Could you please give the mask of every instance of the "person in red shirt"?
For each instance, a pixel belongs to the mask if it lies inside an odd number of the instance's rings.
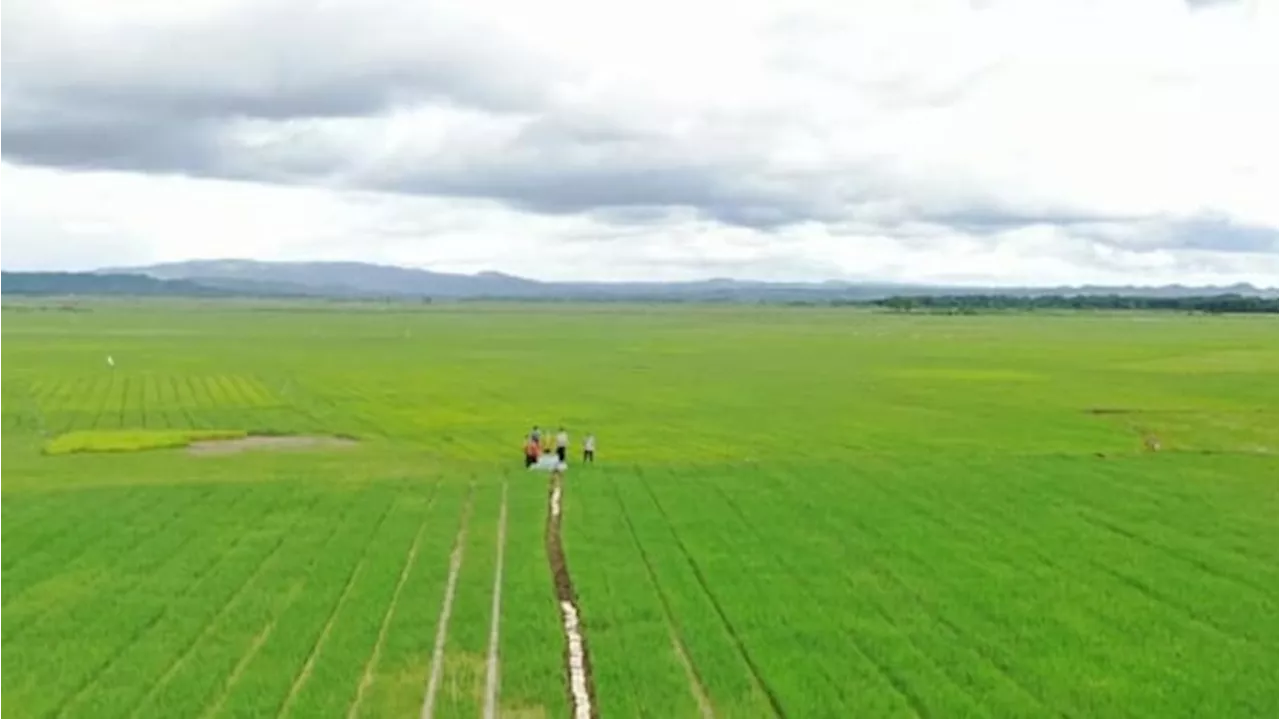
[[[541,448],[537,440],[531,436],[526,439],[524,450],[525,452],[525,464],[526,468],[533,466],[538,460],[541,452]]]

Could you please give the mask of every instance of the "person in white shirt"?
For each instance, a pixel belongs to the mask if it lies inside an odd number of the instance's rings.
[[[594,460],[596,441],[594,434],[589,434],[584,438],[583,451],[583,461],[593,463]]]
[[[566,462],[567,450],[569,442],[569,436],[563,427],[560,427],[555,437],[555,449],[558,460],[562,463]]]

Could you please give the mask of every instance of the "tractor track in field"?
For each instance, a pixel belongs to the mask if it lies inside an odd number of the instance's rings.
[[[427,526],[431,508],[433,507],[439,487],[439,483],[432,486],[431,493],[423,510],[423,515],[407,553],[390,600],[384,612],[372,652],[364,667],[356,695],[347,712],[348,719],[353,719],[359,715],[362,702],[370,686],[372,686],[392,619],[395,614],[403,588],[412,571],[422,538]]]
[[[216,715],[229,698],[231,692],[248,667],[274,631],[280,617],[287,613],[306,585],[307,581],[305,577],[295,578],[279,608],[274,610],[258,633],[238,660],[235,666],[221,684],[218,696],[207,705],[199,716],[202,718]],[[322,556],[353,514],[353,504],[348,503],[338,521],[333,523],[323,541],[315,544]],[[308,565],[308,571],[314,567],[318,560],[313,556]],[[309,510],[318,504],[318,499],[309,504]]]
[[[633,522],[619,491],[615,480],[610,480],[611,487],[630,535],[644,565],[650,581],[658,596],[664,613],[673,648],[685,672],[690,685],[690,691],[698,706],[700,716],[704,719],[714,719],[715,714],[714,708],[701,677],[678,633],[675,616],[666,593],[661,586],[651,560],[639,538]]]
[[[863,642],[859,641],[855,633],[850,632],[846,635],[853,652],[868,664],[877,675],[906,703],[914,717],[929,717],[930,713],[920,697],[906,680],[889,665],[880,660],[867,649]],[[713,490],[719,495],[724,506],[728,506],[741,523],[762,545],[773,545],[770,539],[760,532],[758,524],[747,515],[729,493],[721,485],[712,485]],[[799,570],[781,554],[774,550],[774,557],[779,563],[790,574],[795,585],[802,588],[806,596],[812,600],[817,599],[813,592],[812,580]],[[827,674],[828,679],[838,688],[840,684],[838,678]],[[828,614],[826,618],[829,623],[834,625],[833,618]]]
[[[65,566],[79,560],[82,554],[95,546],[99,540],[110,533],[111,525],[94,535],[83,536],[74,534],[81,528],[83,516],[69,515],[73,521],[67,521],[37,535],[29,541],[27,547],[34,548],[29,550],[25,546],[21,552],[11,551],[10,556],[5,558],[2,568],[3,573],[11,573],[20,568],[26,569],[34,558],[45,558],[52,553],[50,548],[65,540],[69,535],[73,539],[81,539],[80,546],[75,546],[75,554],[61,559],[61,564]],[[166,501],[163,497],[138,506],[129,506],[129,512],[123,520],[128,521],[154,511],[156,507],[162,507]],[[7,606],[13,599],[18,597],[36,582],[24,577],[18,585],[23,587],[19,592],[3,602],[3,606]],[[126,496],[133,500],[144,493],[137,487],[126,490]],[[17,532],[28,531],[29,525],[23,525]],[[39,524],[48,520],[40,520],[29,524]],[[213,491],[206,490],[201,499]],[[8,582],[15,582],[12,573]],[[86,511],[85,516],[92,514]]]
[[[397,503],[393,500],[388,502],[378,519],[373,524],[373,529],[368,536],[360,554],[350,569],[341,591],[331,608],[324,624],[312,645],[304,662],[294,679],[289,692],[275,715],[280,718],[289,715],[303,687],[310,678],[315,664],[326,645],[333,627],[367,561],[368,557],[380,530]]]
[[[216,489],[210,488],[205,490],[198,496],[185,501],[173,510],[172,514],[155,526],[146,529],[127,546],[117,553],[124,555],[131,554],[155,539],[166,535],[174,525],[180,524],[189,509],[216,493]],[[48,617],[39,617],[29,623],[22,623],[8,633],[0,632],[3,642],[10,642],[39,624],[39,619]],[[65,560],[61,566],[67,566],[70,561],[81,561],[85,555],[95,548],[93,542],[89,542],[78,550],[73,560]],[[184,550],[188,544],[197,538],[194,534],[182,540],[172,551],[171,555]],[[98,567],[86,581],[96,581],[101,577],[110,573],[107,568]],[[119,591],[127,592],[145,581],[144,579],[136,579]],[[242,499],[249,495],[246,491],[234,497],[227,507],[229,509]],[[23,592],[11,598],[10,603],[22,598],[26,592],[35,589],[36,585],[32,584]],[[43,582],[50,578],[47,574],[38,581]],[[68,525],[68,529],[78,525]],[[161,563],[165,560],[157,560],[157,564]],[[99,533],[98,538],[106,535]],[[141,511],[129,515],[141,514]],[[59,536],[65,536],[65,531]]]
[[[474,483],[468,487],[468,493],[463,507],[453,548],[450,555],[449,569],[437,624],[426,687],[420,714],[421,719],[432,719],[435,714],[435,701],[440,686],[443,669],[445,648],[459,573],[463,562],[474,493]]]
[[[141,624],[137,626],[126,640],[118,644],[107,658],[101,662],[73,693],[67,695],[53,712],[54,717],[66,716],[72,707],[96,686],[100,681],[121,659],[170,615],[176,602],[183,600],[199,590],[207,580],[217,572],[246,535],[242,533],[234,537],[222,553],[210,558],[193,576],[191,582],[170,603],[160,606]],[[157,573],[183,556],[180,550],[174,550],[164,561],[157,563]],[[183,541],[182,547],[201,539],[198,530]],[[279,549],[280,543],[276,543],[260,561],[259,565],[267,560]],[[248,495],[242,492],[232,502],[228,509]],[[130,588],[123,591],[128,596]]]
[[[497,544],[494,580],[492,594],[491,617],[484,696],[483,715],[484,719],[496,719],[499,713],[498,706],[500,683],[500,658],[499,654],[501,602],[504,568],[507,521],[507,504],[508,484],[504,481],[503,485],[497,532]]]
[[[556,595],[560,609],[565,639],[564,659],[568,683],[569,698],[573,719],[598,719],[599,715],[590,655],[583,629],[576,595],[568,569],[562,538],[562,502],[563,482],[561,473],[557,471],[550,476],[548,492],[548,510],[545,535],[546,549]]]
[[[739,633],[732,623],[720,602],[712,591],[701,569],[676,531],[669,515],[642,473],[640,484],[644,487],[667,526],[679,550],[688,564],[700,588],[711,604],[738,653],[748,670],[752,681],[767,701],[775,716],[785,719],[786,713],[776,693],[765,680],[760,668],[750,655]]]
[[[971,628],[964,628],[949,618],[941,606],[917,585],[907,579],[890,564],[872,557],[868,565],[873,571],[905,592],[916,609],[941,625],[959,642],[968,646],[968,650],[979,660],[985,663],[1008,682],[1013,689],[1039,707],[1044,715],[1066,716],[1061,712],[1053,710],[1049,702],[1037,691],[1018,677],[1013,667],[989,646],[985,637]],[[851,529],[884,539],[885,535],[872,524],[849,518],[845,524],[836,525],[832,528],[844,531]],[[810,516],[820,516],[812,499],[801,498]],[[787,487],[777,481],[777,476],[767,472],[764,479],[783,491],[787,491]],[[980,610],[988,619],[995,621],[1000,619],[987,612]],[[924,557],[917,554],[913,557],[918,561],[924,562]]]

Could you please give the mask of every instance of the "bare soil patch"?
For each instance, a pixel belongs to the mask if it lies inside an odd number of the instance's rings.
[[[188,454],[199,455],[216,455],[237,454],[242,452],[259,450],[266,451],[285,451],[347,448],[359,445],[356,440],[344,437],[303,435],[295,436],[250,436],[238,438],[194,441],[186,447]]]

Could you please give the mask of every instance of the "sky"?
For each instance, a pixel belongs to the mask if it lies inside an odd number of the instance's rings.
[[[190,259],[355,260],[456,272],[498,271],[547,280],[675,280],[715,277],[768,280],[869,280],[1009,285],[1278,283],[1280,65],[1275,42],[1280,0],[617,0],[129,0],[6,0],[0,42],[4,74],[0,97],[0,262],[6,270],[78,270]]]

